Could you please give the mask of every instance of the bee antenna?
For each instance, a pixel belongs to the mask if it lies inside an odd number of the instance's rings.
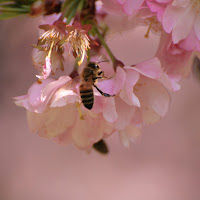
[[[109,60],[105,60],[97,62],[97,64],[104,62],[109,62]]]

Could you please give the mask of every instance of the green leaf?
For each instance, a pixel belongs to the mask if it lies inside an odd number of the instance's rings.
[[[78,0],[73,0],[68,6],[66,12],[64,13],[64,17],[69,18],[67,17],[72,16],[71,12],[73,12],[75,16],[76,11],[78,7],[78,5],[80,1]]]
[[[68,6],[75,0],[66,0],[62,5],[61,11],[63,12],[67,6]]]

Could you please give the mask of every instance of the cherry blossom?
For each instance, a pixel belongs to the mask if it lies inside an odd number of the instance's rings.
[[[193,0],[187,0],[183,1],[173,0],[174,1],[168,0],[158,0],[152,1],[148,0],[147,3],[152,12],[156,12],[157,14],[158,20],[162,23],[164,30],[168,33],[172,33],[172,40],[174,44],[176,44],[183,40],[193,36],[193,40],[195,40],[195,36],[199,41],[200,39],[200,23],[199,25],[200,17],[199,13],[200,9],[200,6],[199,1]],[[192,31],[195,34],[191,34]]]

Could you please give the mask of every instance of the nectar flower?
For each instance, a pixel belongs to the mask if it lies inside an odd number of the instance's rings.
[[[63,56],[64,50],[63,46],[59,43],[64,37],[66,35],[65,30],[65,24],[66,23],[57,21],[52,25],[48,25],[48,24],[39,26],[41,29],[45,30],[45,34],[44,32],[40,38],[39,37],[38,43],[35,47],[33,54],[33,61],[35,68],[39,70],[41,74],[36,76],[41,79],[45,79],[50,75],[51,71],[55,74],[56,69],[60,68],[63,72],[64,68],[63,61],[64,60]]]
[[[66,42],[70,44],[74,55],[76,58],[76,56],[81,57],[79,61],[78,62],[79,66],[83,61],[87,50],[90,49],[90,39],[87,33],[92,27],[92,26],[88,24],[83,26],[80,25],[82,24],[76,23],[73,25],[68,25],[67,24],[66,29],[68,33],[67,37]]]
[[[174,44],[172,41],[172,35],[168,34],[163,31],[161,35],[160,42],[156,55],[160,60],[162,67],[162,68],[166,74],[165,73],[165,77],[169,79],[170,81],[168,85],[168,89],[173,89],[171,90],[176,91],[180,89],[180,85],[177,83],[181,78],[185,76],[191,71],[191,67],[187,64],[191,55],[191,52],[184,50],[180,44]]]
[[[111,124],[104,119],[102,113],[96,113],[92,112],[84,107],[80,105],[81,100],[76,88],[74,80],[67,76],[62,76],[58,80],[48,79],[44,80],[43,84],[34,83],[30,88],[27,95],[21,96],[15,98],[15,103],[19,106],[25,107],[28,111],[27,118],[28,116],[28,123],[31,131],[38,133],[42,137],[51,138],[60,143],[74,143],[78,147],[82,149],[90,149],[92,145],[100,140],[105,136],[111,134],[113,129]],[[85,117],[80,119],[80,114]]]

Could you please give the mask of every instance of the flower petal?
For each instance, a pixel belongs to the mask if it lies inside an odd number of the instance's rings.
[[[115,128],[119,130],[122,130],[131,123],[133,117],[135,112],[135,108],[134,106],[130,106],[123,101],[118,97],[115,97],[116,111],[117,109],[118,120],[115,122],[114,123]]]
[[[106,123],[102,116],[98,115],[93,118],[86,116],[84,120],[82,120],[79,118],[77,119],[76,124],[71,131],[73,132],[72,137],[74,143],[78,148],[85,149],[91,148],[93,144],[97,142],[104,137],[104,133],[110,133],[112,130],[107,122]]]
[[[137,66],[131,67],[124,67],[124,69],[133,69],[140,73],[141,74],[147,77],[154,79],[158,79],[162,75],[162,71],[160,62],[158,58],[156,56],[155,58],[145,61],[136,65]]]
[[[194,30],[196,35],[199,41],[200,39],[200,15],[197,15],[195,21],[194,26]]]
[[[42,80],[46,79],[48,76],[49,78],[49,76],[51,72],[51,59],[47,56],[45,59],[45,63],[43,67],[42,75],[36,75],[36,77]]]
[[[117,120],[118,117],[116,112],[115,103],[114,97],[107,98],[102,96],[95,96],[94,103],[94,105],[92,109],[93,112],[98,113],[102,112],[105,120],[111,123],[112,123]]]
[[[56,80],[52,79],[48,78],[50,79],[47,79],[41,82],[43,83],[39,84],[40,83],[36,82],[29,88],[28,93],[29,101],[32,106],[38,106],[41,102],[41,95],[44,88],[46,86],[52,82]]]
[[[140,107],[140,103],[138,98],[137,97],[133,92],[133,87],[138,81],[140,76],[138,72],[134,70],[130,69],[126,69],[126,74],[127,72],[126,78],[127,76],[125,84],[123,88],[120,92],[120,98],[124,101],[129,105],[134,105],[138,107]]]
[[[54,92],[62,86],[71,80],[72,79],[68,76],[63,76],[61,77],[57,80],[49,84],[43,89],[41,99],[43,100],[41,101],[45,101],[48,97],[48,99],[52,97],[53,93]]]
[[[183,39],[185,39],[188,35],[192,29],[194,22],[195,18],[195,14],[192,9],[187,8],[183,14],[182,14],[177,22],[177,23],[172,32],[172,36],[173,42],[174,43],[176,44]]]
[[[50,83],[54,81],[54,79],[50,79],[50,78],[43,81],[42,84],[40,84],[36,82],[29,88],[28,93],[28,94],[23,96],[17,97],[15,97],[16,102],[15,100],[16,105],[23,107],[24,107],[28,110],[32,112],[40,113],[44,111],[46,108],[46,104],[47,106],[48,101],[41,101],[41,94],[44,87]]]
[[[71,104],[61,108],[52,108],[47,111],[40,114],[28,111],[27,114],[28,124],[31,131],[37,133],[42,137],[50,138],[55,137],[67,131],[67,129],[71,127],[75,123],[75,119],[77,115],[77,111],[75,106]]]
[[[132,12],[138,10],[141,6],[143,4],[144,0],[126,0],[126,1],[123,6],[124,11],[129,15],[131,15],[134,13]]]
[[[79,95],[72,90],[66,90],[66,89],[61,87],[58,91],[56,91],[51,100],[51,103],[50,107],[62,107],[70,103],[74,103],[80,101]]]
[[[98,88],[104,92],[105,93],[107,93],[111,95],[117,94],[120,91],[124,84],[126,79],[126,74],[124,70],[120,67],[117,67],[116,74],[113,78],[104,80],[100,82],[97,84]]]
[[[131,142],[134,142],[137,137],[141,134],[141,130],[137,127],[133,125],[129,126],[124,130],[120,131],[119,130],[120,138],[120,139],[122,143],[124,146],[125,147],[129,147]]]
[[[143,83],[140,87],[135,90],[135,94],[137,95],[140,100],[143,114],[144,121],[147,123],[155,122],[161,118],[159,117],[164,117],[166,114],[169,108],[170,100],[170,96],[168,92],[162,85],[162,84],[157,81],[151,79],[145,78],[147,77],[142,77],[142,81]]]

